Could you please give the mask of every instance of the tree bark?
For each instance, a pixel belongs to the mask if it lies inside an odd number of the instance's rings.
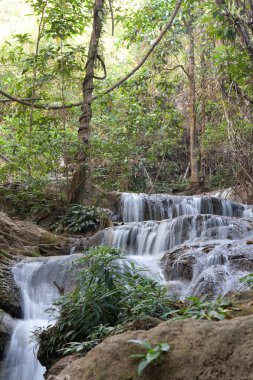
[[[83,201],[87,195],[87,189],[86,185],[89,175],[88,163],[89,159],[89,149],[90,125],[92,114],[92,110],[91,106],[92,102],[92,95],[94,88],[94,81],[95,65],[98,58],[98,50],[103,24],[103,19],[105,3],[105,0],[96,0],[95,3],[93,15],[93,27],[89,45],[88,56],[86,64],[86,74],[82,84],[83,94],[83,103],[81,109],[82,113],[79,120],[80,122],[80,126],[78,130],[78,139],[83,145],[83,150],[78,153],[77,169],[73,177],[69,195],[69,201],[72,203],[78,203]]]
[[[195,44],[193,30],[191,26],[189,29],[189,69],[190,91],[190,155],[191,177],[191,186],[195,186],[199,184],[199,162],[197,140],[197,129],[196,106],[196,94],[195,71]]]

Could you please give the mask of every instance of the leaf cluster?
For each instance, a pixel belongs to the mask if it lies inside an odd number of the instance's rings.
[[[169,351],[170,349],[170,345],[166,343],[159,343],[155,345],[151,345],[149,342],[142,340],[130,340],[127,342],[139,345],[145,349],[147,353],[143,354],[135,354],[130,356],[133,358],[138,358],[142,359],[139,364],[137,370],[138,375],[140,375],[145,368],[153,362],[158,360],[161,356],[161,354]]]
[[[75,263],[74,268],[77,279],[77,287],[73,292],[65,294],[54,303],[54,312],[59,313],[59,319],[56,325],[42,334],[39,339],[42,349],[49,354],[61,350],[65,352],[85,350],[98,343],[112,328],[130,321],[147,316],[160,317],[172,310],[173,304],[167,297],[167,288],[148,277],[131,262],[122,256],[118,250],[105,246],[90,249],[87,254]]]
[[[65,215],[60,222],[65,226],[65,231],[75,233],[80,232],[95,231],[98,227],[102,225],[103,227],[108,226],[109,222],[109,218],[103,209],[94,206],[90,207],[79,204],[72,204],[68,209]]]
[[[230,317],[227,309],[231,302],[229,299],[218,296],[214,301],[209,301],[206,296],[199,298],[195,296],[191,296],[187,298],[188,304],[184,307],[173,311],[168,314],[175,316],[172,318],[175,320],[189,319],[187,318],[196,319],[219,320],[223,320],[227,317]]]
[[[242,283],[251,288],[253,288],[253,273],[250,274],[241,278],[240,281]]]

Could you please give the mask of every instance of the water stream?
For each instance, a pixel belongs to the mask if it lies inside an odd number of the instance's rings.
[[[6,358],[3,372],[0,376],[0,380],[42,380],[45,369],[36,358],[38,348],[35,340],[32,340],[32,336],[35,329],[46,327],[51,319],[49,314],[45,312],[52,304],[53,300],[59,296],[59,292],[54,283],[56,280],[58,286],[71,288],[72,280],[69,271],[73,258],[64,256],[65,257],[56,257],[36,259],[32,261],[28,261],[22,262],[14,266],[13,271],[15,281],[20,290],[21,296],[23,319],[17,321],[13,332]]]
[[[122,193],[117,219],[120,225],[105,229],[102,234],[100,244],[113,246],[122,249],[136,265],[145,269],[147,274],[168,285],[170,293],[184,298],[189,295],[206,293],[209,288],[213,296],[236,289],[238,278],[246,271],[235,271],[231,266],[227,246],[227,242],[241,241],[247,235],[252,235],[252,220],[253,214],[252,207],[221,199],[202,197],[179,197],[164,195],[130,194]],[[17,322],[11,340],[6,357],[4,374],[0,375],[0,380],[43,380],[44,369],[36,358],[37,347],[35,342],[30,342],[32,332],[37,327],[45,327],[49,322],[49,315],[45,311],[59,294],[58,287],[68,291],[73,285],[73,280],[69,272],[70,266],[76,255],[36,259],[17,264],[13,269],[15,280],[21,292],[23,319]],[[177,257],[177,251],[171,251],[181,244],[189,245],[194,244],[183,256],[181,248]],[[210,241],[215,241],[210,250],[200,245]],[[174,256],[171,265],[167,262]],[[166,257],[161,265],[162,256]],[[57,281],[58,288],[53,282]]]

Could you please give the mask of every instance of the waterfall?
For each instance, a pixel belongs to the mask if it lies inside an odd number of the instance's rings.
[[[139,222],[147,220],[157,220],[170,219],[181,216],[186,215],[211,214],[233,217],[244,217],[242,216],[252,217],[253,213],[252,206],[249,206],[233,202],[226,199],[219,199],[214,197],[184,196],[176,196],[157,194],[152,195],[142,194],[122,193],[120,199],[121,203],[120,210],[120,220],[125,223],[132,222]]]
[[[31,340],[33,332],[37,328],[42,328],[47,326],[49,322],[49,314],[45,312],[52,304],[53,300],[59,296],[58,288],[53,284],[55,280],[58,286],[70,288],[73,281],[69,275],[69,271],[73,258],[66,256],[64,257],[53,257],[45,259],[37,259],[32,261],[18,263],[13,268],[13,272],[16,284],[20,288],[23,315],[23,319],[18,321],[14,329],[6,357],[3,373],[0,377],[3,380],[44,380],[43,376],[45,369],[37,359],[36,355],[38,347],[35,341]]]
[[[167,286],[169,295],[182,299],[192,295],[200,296],[204,294],[211,298],[239,289],[239,278],[247,274],[247,256],[253,262],[253,255],[252,246],[247,244],[247,238],[253,236],[252,207],[236,203],[223,199],[203,197],[184,197],[164,195],[128,194],[123,192],[121,199],[120,213],[117,226],[111,227],[99,232],[91,240],[84,239],[78,249],[87,243],[92,246],[92,241],[97,245],[107,245],[118,248],[124,252],[128,262],[133,262],[139,268],[143,270],[144,275],[151,276]],[[14,278],[21,292],[23,319],[17,321],[5,360],[4,373],[0,376],[0,380],[43,380],[44,369],[36,358],[37,349],[36,342],[30,342],[33,329],[47,326],[49,322],[49,316],[45,311],[59,295],[58,289],[71,290],[75,283],[69,272],[70,266],[76,255],[69,256],[33,259],[16,264],[13,269]],[[238,245],[238,250],[232,255],[229,247]],[[238,259],[237,265],[233,266],[232,256]],[[241,252],[248,253],[246,258],[242,258]],[[73,253],[77,246],[70,251]]]
[[[184,298],[190,295],[201,295],[207,293],[212,298],[219,294],[223,295],[230,291],[238,289],[240,276],[245,275],[246,271],[234,271],[229,263],[227,250],[219,247],[224,241],[243,240],[247,236],[252,236],[252,223],[253,211],[252,206],[245,205],[218,198],[194,196],[193,197],[156,194],[151,195],[143,194],[122,193],[120,199],[119,220],[124,223],[108,228],[103,231],[102,245],[109,245],[120,249],[139,267],[143,267],[151,276],[168,285],[170,293],[180,298]],[[206,254],[199,250],[191,269],[193,278],[187,279],[178,274],[180,266],[185,264],[180,261],[175,260],[169,282],[165,277],[161,265],[161,261],[165,252],[169,252],[175,247],[180,246],[179,250],[184,250],[183,244],[198,244],[209,241],[219,241],[218,248],[210,253]]]
[[[193,215],[180,217],[169,220],[140,222],[134,222],[113,228],[109,228],[104,231],[104,235],[103,244],[119,248],[125,252],[132,255],[158,255],[186,241],[192,241],[197,238],[204,240],[208,238],[211,239],[217,238],[224,239],[228,238],[236,228],[237,226],[230,218],[207,215]]]

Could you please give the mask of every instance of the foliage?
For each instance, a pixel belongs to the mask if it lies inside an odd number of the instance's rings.
[[[251,288],[253,288],[253,275],[252,273],[248,275],[241,278],[240,281],[242,283]]]
[[[50,212],[52,208],[54,208],[56,204],[60,204],[64,202],[60,194],[54,193],[50,191],[49,181],[41,179],[36,180],[32,178],[31,180],[25,181],[21,183],[11,184],[0,189],[0,194],[2,198],[7,200],[10,205],[10,212],[14,215],[21,215],[24,217],[30,216],[39,212],[44,211]]]
[[[135,354],[130,356],[133,358],[138,358],[143,359],[139,364],[137,370],[138,375],[140,375],[145,368],[153,362],[158,360],[161,356],[162,353],[167,352],[170,350],[170,346],[166,343],[160,343],[155,345],[151,345],[151,344],[143,340],[130,340],[127,342],[132,343],[139,345],[144,348],[147,352],[144,354]]]
[[[97,247],[89,250],[87,254],[76,262],[74,267],[77,278],[77,287],[73,292],[65,294],[54,303],[54,307],[60,315],[57,324],[50,329],[43,332],[39,339],[43,349],[49,353],[61,350],[86,350],[100,341],[103,336],[112,328],[132,320],[147,316],[160,317],[171,311],[173,304],[167,297],[167,288],[159,284],[154,280],[149,278],[130,261],[120,254],[118,250],[108,247]]]
[[[199,1],[192,0],[184,2],[170,32],[166,34],[143,68],[115,91],[106,96],[100,97],[93,104],[92,130],[89,150],[92,179],[106,191],[117,190],[147,192],[166,192],[187,187],[189,155],[189,96],[189,26],[194,30],[196,93],[196,118],[198,133],[198,148],[201,161],[201,175],[209,188],[224,187],[240,184],[247,190],[251,188],[253,175],[252,154],[252,107],[253,101],[252,80],[253,50],[251,12],[250,3],[245,0]],[[0,87],[21,98],[35,98],[34,103],[61,104],[81,101],[81,82],[84,75],[87,52],[86,41],[92,18],[93,0],[67,0],[27,0],[37,21],[37,30],[32,33],[21,33],[9,38],[0,48]],[[13,103],[0,104],[0,151],[9,160],[1,164],[0,180],[10,182],[35,179],[45,183],[47,179],[54,179],[67,193],[69,186],[69,180],[74,170],[77,153],[82,149],[76,135],[80,110],[76,108],[59,111],[36,110]],[[101,93],[124,76],[140,59],[140,51],[145,52],[168,20],[175,5],[176,0],[145,0],[137,2],[130,0],[114,3],[115,19],[115,38],[110,37],[105,33],[99,49],[107,68],[107,78],[103,81],[95,81],[95,92]],[[111,26],[105,24],[105,32]],[[102,69],[98,62],[96,70]]]
[[[211,301],[207,300],[206,296],[200,298],[193,296],[187,298],[188,302],[187,306],[177,310],[174,310],[168,314],[173,315],[175,320],[188,319],[188,318],[197,319],[220,320],[222,320],[229,316],[227,308],[231,303],[229,299],[218,296],[216,300]]]
[[[92,207],[86,206],[79,204],[72,204],[68,209],[65,215],[61,220],[64,226],[66,231],[74,233],[79,232],[95,231],[99,226],[106,227],[109,223],[109,219],[107,215],[103,209],[96,207]]]

